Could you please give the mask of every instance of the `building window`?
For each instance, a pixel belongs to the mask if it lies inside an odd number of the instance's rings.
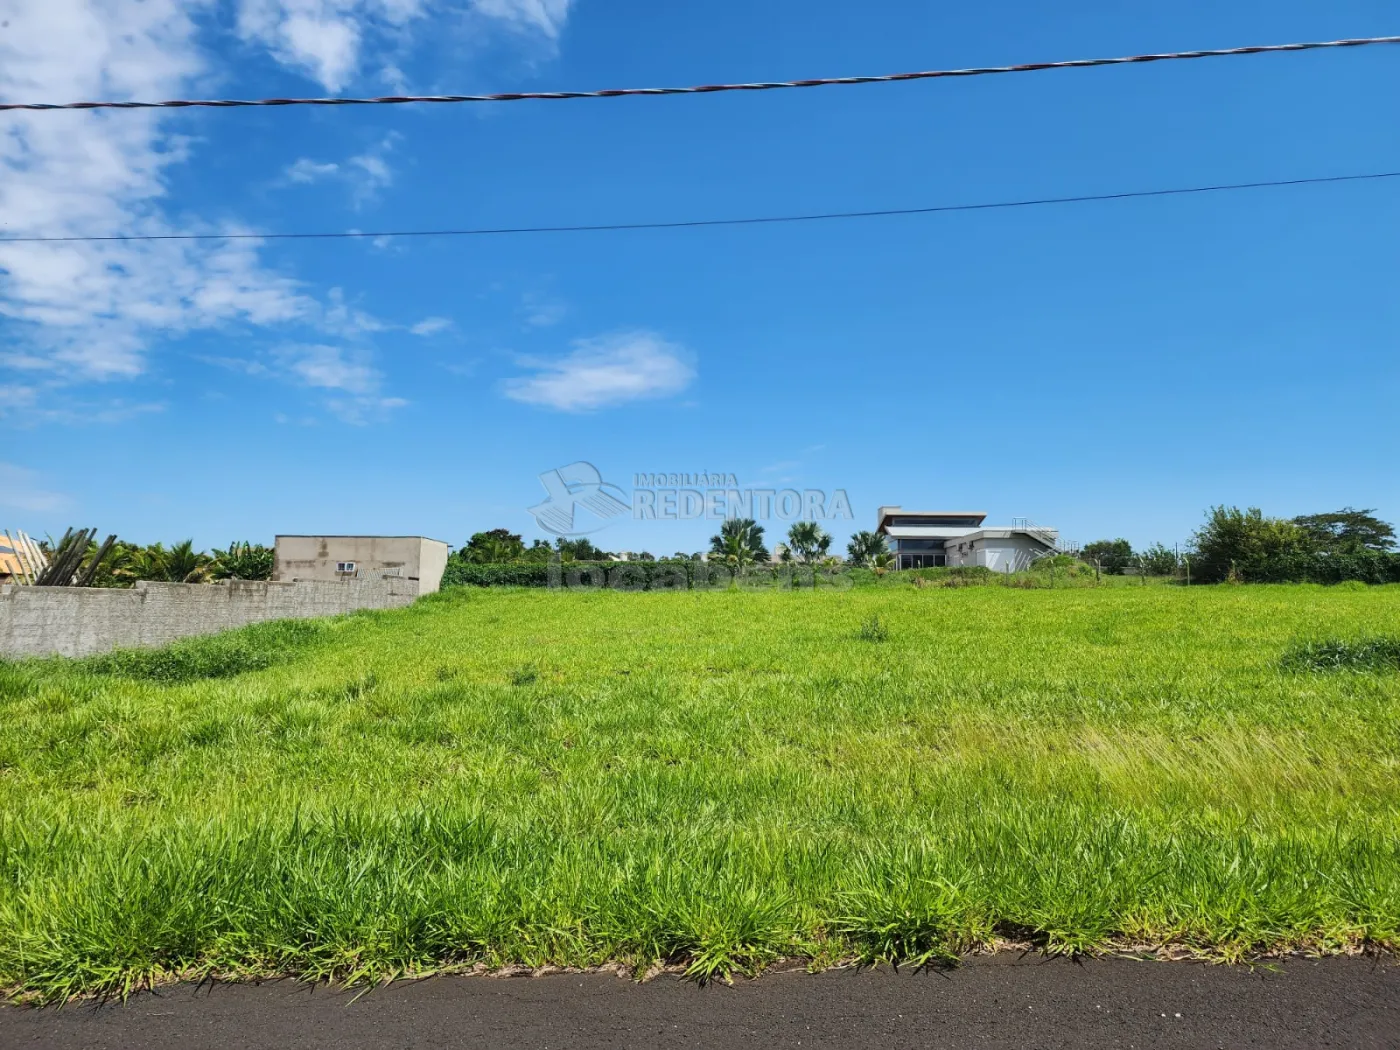
[[[337,562],[336,571],[339,573],[355,573],[357,570],[357,563],[352,561]]]

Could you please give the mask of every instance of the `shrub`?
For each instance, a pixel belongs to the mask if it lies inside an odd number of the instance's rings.
[[[1400,671],[1400,637],[1373,636],[1354,640],[1333,639],[1298,643],[1285,652],[1281,662],[1284,669],[1292,671],[1350,671],[1367,672]]]
[[[1180,560],[1176,551],[1160,543],[1155,543],[1142,552],[1137,558],[1142,572],[1150,576],[1172,576],[1176,574],[1180,565]]]

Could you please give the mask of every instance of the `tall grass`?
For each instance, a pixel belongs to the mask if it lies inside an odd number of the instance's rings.
[[[778,956],[931,962],[1006,937],[1065,952],[1168,943],[1226,959],[1299,946],[1317,950],[1400,943],[1400,674],[1299,674],[1280,665],[1298,638],[1358,638],[1400,614],[1400,587],[1348,593],[1307,587],[1023,591],[993,588],[774,593],[455,593],[395,611],[308,624],[315,637],[277,642],[277,661],[230,676],[133,674],[122,664],[48,662],[0,667],[0,984],[42,998],[125,990],[178,975],[279,974],[364,979],[467,965],[681,961],[699,978],[756,969]],[[254,630],[188,644],[224,653],[262,636]],[[872,646],[861,629],[875,618],[888,633]]]

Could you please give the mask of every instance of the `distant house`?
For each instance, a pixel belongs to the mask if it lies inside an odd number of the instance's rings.
[[[25,572],[25,567],[21,561],[17,550],[2,537],[0,537],[0,582],[7,582],[12,579],[22,577]]]
[[[1058,530],[1038,526],[1026,519],[1016,519],[1011,526],[985,526],[986,512],[944,511],[909,511],[897,506],[880,507],[876,532],[886,537],[896,568],[905,569],[949,566],[983,566],[996,571],[1021,571],[1040,558],[1060,551],[1061,547]]]
[[[278,535],[275,539],[275,563],[273,579],[278,581],[303,580],[330,581],[351,578],[369,578],[388,575],[405,578],[418,584],[418,594],[438,592],[449,553],[449,546],[444,542],[418,536],[330,536]]]

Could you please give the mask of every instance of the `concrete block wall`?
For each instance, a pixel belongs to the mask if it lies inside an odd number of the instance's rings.
[[[13,658],[49,655],[88,656],[120,647],[159,646],[183,637],[213,633],[261,621],[329,616],[364,609],[385,609],[409,605],[417,596],[418,584],[389,577],[326,582],[318,581],[261,582],[228,581],[210,585],[142,582],[130,590],[0,585],[0,657]]]

